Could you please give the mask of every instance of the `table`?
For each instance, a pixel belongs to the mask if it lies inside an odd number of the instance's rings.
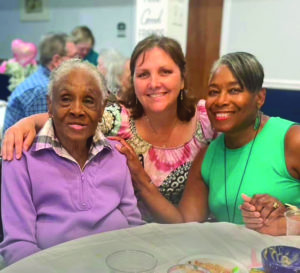
[[[168,268],[185,257],[203,254],[210,254],[224,256],[236,260],[248,268],[252,264],[251,256],[256,253],[257,258],[260,262],[260,253],[263,248],[273,245],[287,245],[300,247],[300,236],[281,236],[275,237],[267,235],[263,235],[244,227],[228,223],[188,223],[184,224],[149,224],[142,226],[99,234],[85,237],[64,243],[42,251],[26,258],[2,270],[1,273],[12,273],[16,272],[29,273],[35,272],[48,273],[60,272],[67,273],[83,273],[87,272],[92,273],[107,273],[109,271],[105,264],[105,260],[106,256],[115,251],[122,249],[136,249],[145,250],[155,255],[158,260],[158,265],[154,273],[166,273]]]

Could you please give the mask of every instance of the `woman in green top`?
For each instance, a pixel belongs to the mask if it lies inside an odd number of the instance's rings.
[[[248,227],[272,234],[285,234],[284,203],[293,203],[298,206],[300,205],[300,140],[300,127],[293,122],[278,118],[265,116],[260,111],[265,99],[266,90],[262,88],[264,75],[263,68],[253,55],[241,52],[224,55],[213,67],[209,83],[208,97],[206,106],[211,123],[216,130],[223,133],[211,144],[206,153],[201,168],[202,179],[209,189],[209,207],[219,221],[227,221],[241,224],[245,222]],[[275,215],[283,216],[270,226]],[[242,207],[243,216],[240,209],[244,199],[249,204]],[[270,216],[268,221],[264,221],[273,210],[278,210]]]

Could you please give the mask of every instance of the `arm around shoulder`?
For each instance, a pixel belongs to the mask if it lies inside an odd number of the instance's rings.
[[[22,119],[15,124],[6,131],[2,144],[2,155],[4,160],[12,160],[15,150],[16,158],[20,159],[22,155],[22,150],[28,150],[30,146],[31,146],[36,135],[36,132],[42,128],[48,118],[48,113],[43,113],[41,114],[36,114]]]
[[[27,171],[25,158],[18,161],[3,162],[2,193],[2,219],[3,223],[4,239],[0,246],[0,252],[3,257],[7,265],[13,263],[22,258],[30,255],[40,250],[37,244],[36,237],[36,211],[32,199],[30,181],[29,175]]]

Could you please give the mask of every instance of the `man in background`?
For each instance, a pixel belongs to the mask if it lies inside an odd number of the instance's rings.
[[[80,58],[88,61],[96,66],[97,67],[99,54],[93,50],[95,43],[95,39],[91,30],[86,26],[77,26],[72,30],[71,35],[77,47],[78,53],[78,54]]]
[[[77,56],[77,48],[70,37],[63,33],[57,33],[55,34],[47,34],[42,40],[39,46],[39,53],[40,57],[39,62],[39,66],[36,72],[31,75],[14,90],[8,101],[5,117],[3,132],[8,128],[24,117],[43,112],[47,112],[47,97],[50,72],[56,68],[64,61]]]

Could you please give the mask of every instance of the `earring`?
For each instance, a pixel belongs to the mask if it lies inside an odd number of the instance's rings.
[[[181,90],[180,93],[180,100],[183,101],[183,92],[185,91]]]
[[[138,105],[138,100],[136,95],[136,105]]]
[[[261,119],[262,113],[260,110],[258,110],[256,115],[255,124],[254,122],[254,127],[253,127],[256,132],[259,128],[261,123]]]

